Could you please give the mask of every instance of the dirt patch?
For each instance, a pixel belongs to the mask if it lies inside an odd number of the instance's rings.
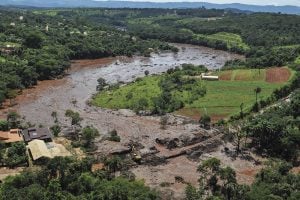
[[[136,175],[137,179],[143,179],[146,184],[164,193],[167,191],[171,191],[172,195],[172,199],[183,199],[186,186],[188,185],[184,184],[189,183],[195,186],[199,185],[198,184],[198,178],[199,178],[197,170],[198,163],[192,161],[188,159],[184,156],[181,156],[170,160],[167,164],[163,165],[155,166],[145,166],[143,165],[136,168],[132,169],[132,172]],[[185,183],[178,182],[175,179],[175,177],[179,177],[183,178]],[[167,186],[163,187],[164,183],[168,183]]]
[[[287,68],[281,68],[277,67],[275,68],[271,68],[267,69],[266,74],[266,81],[270,83],[283,83],[288,81],[291,75],[291,71]]]
[[[295,174],[300,174],[300,167],[295,167],[290,171]]]
[[[224,148],[225,146],[220,146],[218,150],[208,154],[203,154],[202,159],[203,160],[213,157],[220,159],[223,166],[228,166],[232,168],[236,171],[236,177],[239,184],[245,184],[249,185],[252,184],[255,179],[255,175],[263,168],[263,164],[258,164],[258,162],[262,163],[266,160],[261,157],[252,153],[249,153],[248,158],[249,159],[247,159],[241,155],[237,157],[233,157],[229,156],[224,152]],[[226,146],[230,151],[234,151],[235,147],[231,144],[229,142]]]
[[[220,115],[215,114],[213,115],[211,115],[211,120],[214,124],[215,123],[222,119],[225,119],[229,116],[224,114],[225,115],[218,114]]]
[[[73,148],[70,140],[67,139],[62,137],[56,137],[55,139],[54,137],[54,142],[56,143],[64,146],[68,152],[69,152],[74,156],[79,159],[85,158],[86,156],[84,152],[79,148]]]
[[[197,120],[197,121],[199,120],[201,116],[201,112],[199,110],[190,108],[183,108],[175,112],[176,114],[189,117],[193,119],[193,120]]]
[[[230,81],[232,76],[232,71],[227,71],[223,72],[220,74],[219,79],[222,80]]]
[[[181,109],[175,112],[176,114],[192,118],[194,120],[198,121],[201,117],[202,115],[200,111],[196,109],[190,108],[185,108]],[[222,119],[224,119],[228,117],[228,115],[224,114],[212,114],[210,115],[212,123],[215,123]]]
[[[75,72],[79,70],[83,70],[81,69],[87,67],[89,68],[98,67],[103,67],[103,65],[107,65],[112,63],[117,60],[117,57],[110,57],[106,58],[92,59],[74,60],[72,61],[71,72]]]
[[[5,168],[7,167],[3,167],[1,168],[0,169],[0,179],[1,181],[5,179],[6,177],[10,176],[14,176],[21,173],[23,171],[24,167],[18,167],[13,169]]]

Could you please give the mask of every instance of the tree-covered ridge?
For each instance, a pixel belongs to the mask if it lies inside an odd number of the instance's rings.
[[[80,161],[69,158],[57,157],[44,163],[46,163],[41,169],[33,171],[26,171],[16,176],[6,178],[5,182],[0,185],[0,199],[12,200],[21,199],[35,199],[56,200],[60,199],[77,200],[85,200],[89,199],[100,200],[138,200],[142,199],[153,200],[159,199],[158,194],[154,191],[145,186],[143,182],[134,180],[134,178],[129,180],[125,174],[123,177],[114,178],[114,169],[117,163],[112,160],[107,163],[106,170],[100,170],[92,171],[92,160],[88,159],[84,159]]]
[[[128,20],[128,30],[142,38],[152,38],[161,39],[167,41],[196,44],[223,50],[228,50],[239,53],[245,54],[247,58],[244,64],[249,67],[258,67],[281,66],[295,59],[300,54],[300,49],[294,45],[300,43],[300,37],[298,33],[300,30],[300,17],[292,15],[257,13],[251,14],[224,14],[224,16],[218,16],[207,18],[196,18],[193,16],[180,16],[175,14],[171,15],[165,15],[149,18],[140,18]],[[287,47],[283,49],[274,48],[280,46]],[[224,33],[232,37],[224,37]],[[234,35],[237,39],[232,40]],[[239,40],[236,36],[240,36]]]
[[[142,40],[103,24],[94,24],[75,16],[66,18],[58,16],[35,14],[31,11],[27,10],[12,10],[8,11],[1,9],[0,28],[0,66],[1,70],[0,91],[0,103],[6,98],[11,98],[12,94],[11,90],[24,88],[32,86],[36,84],[38,80],[42,80],[55,78],[63,73],[70,65],[70,59],[89,58],[96,58],[121,55],[131,56],[138,53],[147,56],[153,51],[175,49],[164,43],[154,40]]]
[[[300,195],[299,186],[300,188],[300,175],[291,172],[292,166],[288,163],[277,160],[272,160],[265,164],[268,165],[256,175],[255,182],[249,186],[247,185],[241,185],[237,183],[235,171],[230,167],[222,166],[220,160],[214,158],[210,158],[199,165],[198,170],[200,175],[199,182],[199,187],[196,188],[190,185],[186,189],[186,200],[200,200],[204,199],[211,200],[226,200],[230,199],[235,200],[265,200],[269,199],[284,200],[294,200],[299,199]]]
[[[251,146],[255,147],[260,153],[265,153],[269,155],[281,158],[295,163],[299,162],[300,148],[300,125],[299,121],[300,111],[300,90],[298,89],[286,100],[287,102],[280,103],[272,108],[266,111],[262,114],[249,119],[246,124],[243,128],[246,134],[251,137]]]

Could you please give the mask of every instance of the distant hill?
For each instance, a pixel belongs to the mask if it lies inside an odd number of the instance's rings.
[[[235,3],[231,4],[216,4],[201,2],[167,2],[163,3],[149,2],[119,1],[110,0],[110,1],[81,0],[1,0],[0,5],[24,6],[45,7],[97,7],[120,8],[125,8],[123,7],[132,8],[195,8],[203,6],[207,8],[226,9],[234,9],[250,11],[255,12],[273,12],[277,13],[279,12],[289,14],[300,14],[300,7],[294,6],[270,6],[272,5],[265,6],[251,5]]]

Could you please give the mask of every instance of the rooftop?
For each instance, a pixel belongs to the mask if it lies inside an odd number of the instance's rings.
[[[51,141],[52,139],[52,135],[49,129],[47,128],[30,128],[22,131],[22,132],[24,139],[25,142],[29,142],[35,139],[45,140],[47,141]]]

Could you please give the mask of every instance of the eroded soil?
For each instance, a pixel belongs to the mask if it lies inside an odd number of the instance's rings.
[[[287,68],[268,68],[266,72],[266,81],[270,83],[283,83],[288,81],[291,75],[291,71]]]

